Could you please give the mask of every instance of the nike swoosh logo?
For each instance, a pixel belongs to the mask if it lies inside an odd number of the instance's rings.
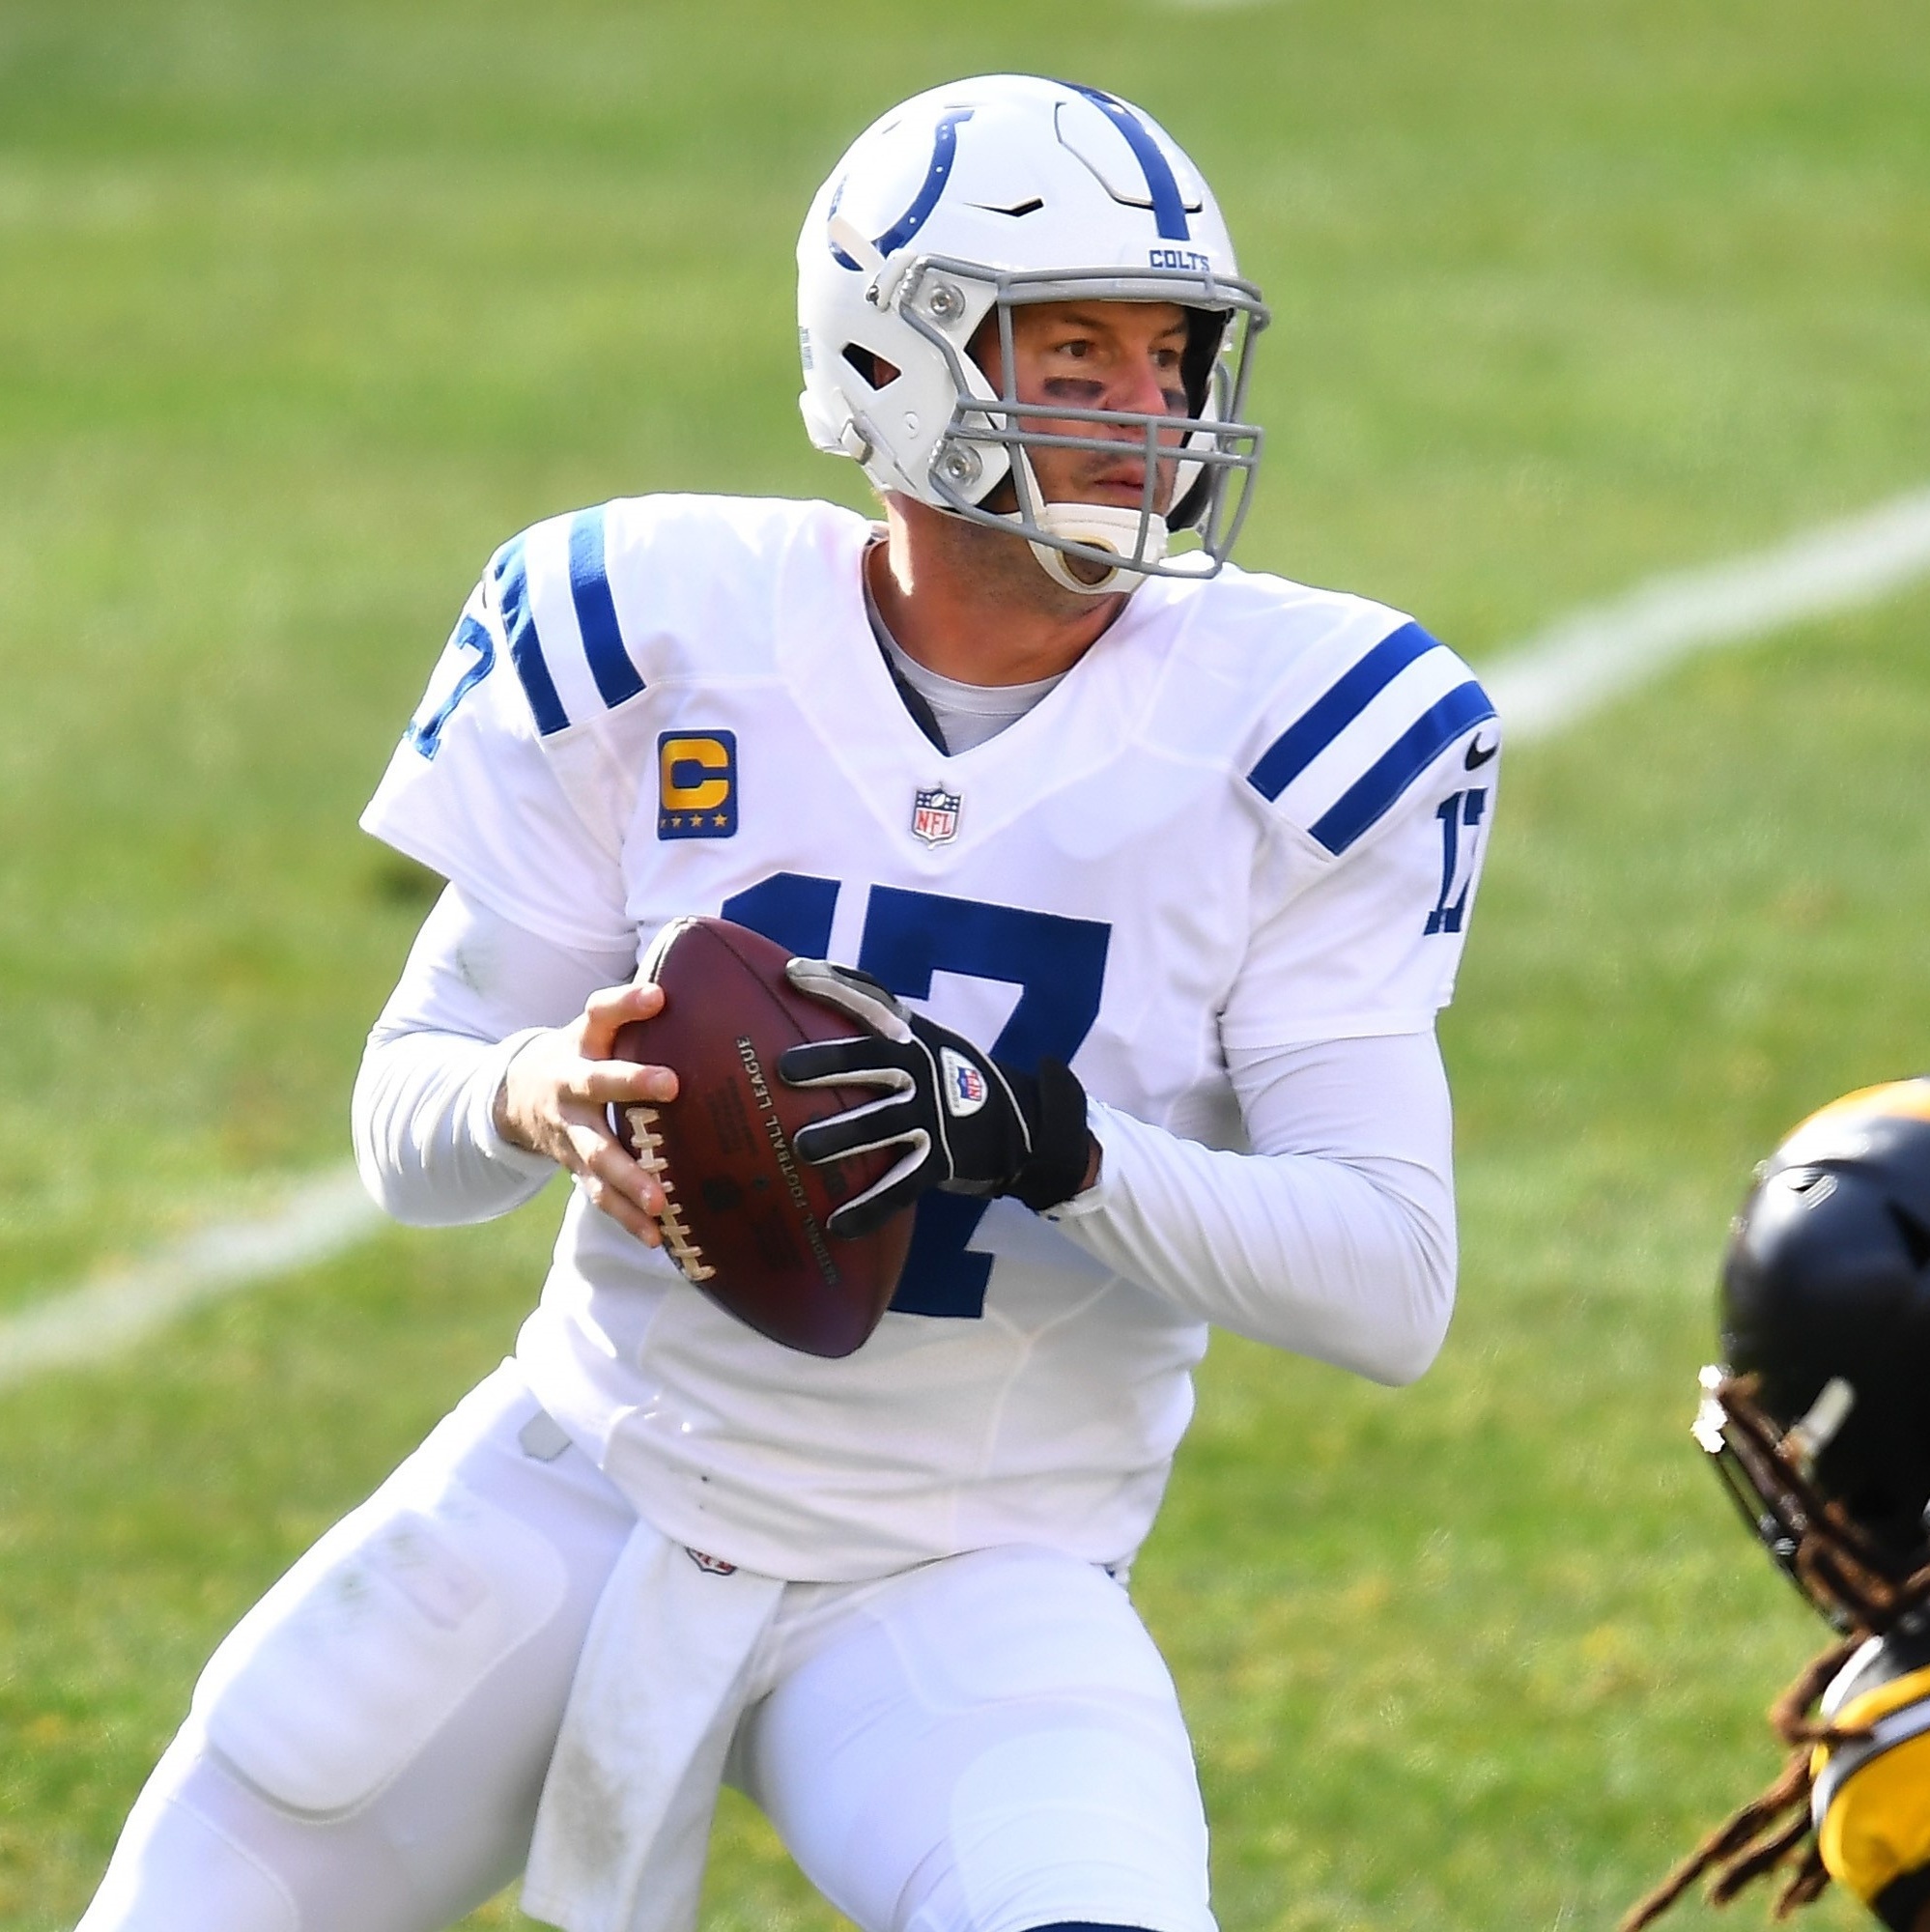
[[[1500,740],[1498,734],[1485,744],[1478,738],[1469,744],[1465,755],[1464,763],[1467,770],[1476,770],[1493,758],[1498,752]]]

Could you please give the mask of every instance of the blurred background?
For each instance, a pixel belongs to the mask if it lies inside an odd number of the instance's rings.
[[[538,517],[616,495],[667,489],[865,497],[856,469],[812,454],[797,420],[791,247],[808,197],[855,131],[897,98],[952,75],[1009,67],[1074,75],[1142,102],[1204,166],[1276,318],[1256,367],[1268,453],[1241,561],[1400,605],[1484,667],[1576,609],[1930,485],[1930,33],[1916,0],[1311,0],[909,7],[332,0],[0,1],[0,1319],[286,1202],[343,1166],[354,1065],[436,886],[355,827],[468,586],[498,541]],[[1843,1089],[1930,1066],[1923,907],[1930,901],[1930,587],[1689,663],[1514,754],[1447,1050],[1459,1098],[1462,1304],[1441,1363],[1404,1392],[1222,1341],[1135,1593],[1181,1681],[1215,1825],[1216,1903],[1226,1932],[1601,1926],[1780,1760],[1759,1713],[1823,1634],[1735,1529],[1686,1436],[1717,1252],[1751,1164],[1795,1119]],[[210,1648],[263,1586],[508,1349],[541,1276],[559,1196],[502,1223],[447,1235],[383,1230],[104,1356],[0,1384],[0,1927],[71,1926]],[[711,1864],[705,1932],[836,1928],[748,1808],[730,1805]],[[470,1922],[522,1925],[507,1896]],[[1834,1897],[1813,1922],[1861,1922]]]

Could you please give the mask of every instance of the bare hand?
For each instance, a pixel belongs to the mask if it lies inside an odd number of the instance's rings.
[[[648,1245],[660,1245],[666,1198],[659,1182],[610,1136],[607,1112],[609,1102],[671,1100],[677,1094],[677,1075],[667,1067],[613,1059],[614,1035],[628,1022],[652,1018],[663,1009],[664,995],[656,985],[642,982],[592,992],[577,1021],[534,1036],[514,1055],[496,1097],[492,1118],[498,1132],[513,1144],[549,1156],[572,1174],[591,1204]]]

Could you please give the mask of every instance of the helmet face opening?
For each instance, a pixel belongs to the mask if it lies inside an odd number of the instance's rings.
[[[1759,1406],[1754,1377],[1736,1378],[1714,1364],[1701,1371],[1702,1399],[1692,1432],[1732,1503],[1774,1563],[1815,1610],[1840,1632],[1883,1630],[1906,1611],[1930,1600],[1930,1550],[1920,1565],[1872,1540],[1841,1504],[1832,1501],[1818,1489],[1809,1470],[1814,1459],[1799,1429],[1784,1430]]]
[[[1263,438],[1244,416],[1250,352],[1268,316],[1257,289],[1239,277],[1225,226],[1203,180],[1178,146],[1136,107],[1096,90],[1027,75],[989,75],[932,90],[895,108],[857,140],[819,192],[799,240],[799,315],[805,368],[804,415],[818,447],[857,458],[876,488],[1027,540],[1049,574],[1077,591],[1122,590],[1151,575],[1210,576],[1220,568],[1244,520]],[[1089,409],[1020,399],[1010,352],[1014,310],[1055,301],[1172,303],[1187,317],[1180,374],[1185,414]],[[1048,501],[1039,486],[1036,456],[1126,450],[1146,464],[1139,505]],[[996,388],[971,350],[980,328],[994,329],[1005,353]],[[1181,548],[1168,554],[1174,530],[1188,532]]]
[[[915,263],[907,277],[905,317],[942,357],[952,382],[951,407],[930,470],[937,504],[971,522],[1018,533],[1079,563],[1153,575],[1206,575],[1218,569],[1243,524],[1263,438],[1260,426],[1241,420],[1253,340],[1267,313],[1250,283],[1214,283],[1212,307],[1194,306],[1200,277],[1176,270],[994,273],[956,260],[930,258]],[[1013,311],[1024,304],[1082,299],[1176,303],[1185,308],[1190,322],[1181,373],[1192,413],[1179,415],[1020,400]],[[1121,546],[1055,529],[1052,509],[1040,493],[1032,454],[1047,448],[1116,456],[1135,445],[1146,474],[1135,521]],[[946,289],[976,281],[998,332],[1002,380],[995,392],[975,356],[933,324],[919,302],[920,288]],[[1172,529],[1198,531],[1197,548],[1169,555],[1166,543]],[[1013,510],[987,506],[1008,478],[1017,500]]]

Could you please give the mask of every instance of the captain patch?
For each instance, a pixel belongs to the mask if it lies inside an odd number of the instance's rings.
[[[729,838],[738,830],[736,744],[734,732],[721,730],[709,732],[665,732],[658,739],[659,789],[658,836],[662,839]]]

